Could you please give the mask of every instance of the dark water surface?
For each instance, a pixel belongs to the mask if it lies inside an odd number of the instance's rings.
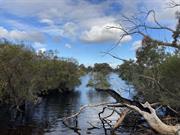
[[[26,116],[21,120],[19,119],[15,122],[9,119],[8,114],[4,111],[0,111],[0,135],[76,135],[78,134],[68,128],[62,123],[61,118],[66,117],[64,116],[69,116],[74,113],[79,111],[79,109],[82,105],[89,104],[95,104],[103,102],[113,102],[114,100],[106,94],[97,92],[91,88],[87,87],[86,86],[90,78],[90,75],[86,75],[81,78],[81,85],[73,92],[68,94],[58,95],[58,94],[44,98],[41,103],[32,109],[26,112]],[[81,113],[78,118],[78,127],[81,128],[81,134],[84,135],[88,134],[99,135],[104,135],[104,131],[103,128],[98,129],[88,130],[91,126],[89,123],[91,123],[95,126],[102,127],[101,122],[98,117],[98,112],[102,111],[102,107],[94,107],[92,108],[88,108]],[[118,88],[122,96],[127,98],[131,98],[130,92],[131,88],[125,84],[125,82],[120,79],[116,74],[112,73],[109,77],[109,80],[112,85],[112,88],[118,90]],[[69,120],[66,124],[74,126],[75,121]],[[14,126],[17,121],[21,121],[19,126]],[[114,116],[110,119],[114,121],[118,118]],[[110,115],[111,111],[108,111],[106,113]]]

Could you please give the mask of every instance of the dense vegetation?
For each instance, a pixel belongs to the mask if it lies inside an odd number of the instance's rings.
[[[120,73],[121,78],[134,85],[137,91],[137,97],[142,100],[146,101],[155,102],[159,102],[164,105],[173,107],[179,111],[180,109],[180,104],[179,100],[180,94],[180,57],[180,15],[179,11],[176,12],[177,24],[175,29],[171,30],[172,35],[171,36],[172,42],[160,41],[155,39],[147,35],[141,31],[144,35],[142,42],[141,41],[142,46],[136,50],[136,61],[130,60],[126,61],[118,67],[119,75]],[[165,28],[159,27],[149,27],[155,29],[160,32]],[[139,28],[139,25],[136,25],[136,28]]]
[[[79,76],[80,77],[78,64],[76,60],[72,59],[58,58],[54,51],[49,51],[36,53],[32,48],[22,45],[14,45],[10,43],[6,42],[0,44],[0,104],[6,104],[13,105],[17,107],[23,104],[27,101],[32,102],[36,101],[38,95],[44,95],[51,92],[55,90],[60,92],[69,91],[73,90],[76,85],[80,84]]]
[[[180,91],[179,92],[180,86],[180,55],[179,51],[175,49],[173,49],[168,53],[166,48],[161,46],[161,47],[149,42],[145,42],[143,39],[142,43],[142,47],[137,50],[136,52],[136,56],[137,60],[136,61],[130,60],[125,62],[121,65],[118,67],[120,76],[125,80],[134,85],[138,93],[137,95],[141,100],[153,102],[159,102],[165,105],[168,105],[174,108],[179,109],[180,109],[180,101],[179,103]]]
[[[95,63],[93,68],[91,69],[92,75],[92,76],[87,85],[88,86],[96,88],[108,88],[110,87],[110,83],[108,81],[108,77],[109,73],[113,71],[109,64],[105,63]]]

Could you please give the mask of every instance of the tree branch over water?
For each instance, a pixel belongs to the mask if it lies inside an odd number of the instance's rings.
[[[180,134],[180,126],[178,124],[174,126],[170,125],[168,125],[162,122],[158,117],[155,110],[148,102],[144,103],[145,104],[135,101],[134,101],[124,98],[119,94],[113,90],[111,89],[96,89],[99,91],[108,93],[110,95],[118,101],[116,102],[119,102],[125,105],[129,108],[134,110],[143,116],[146,121],[147,121],[150,126],[151,127],[156,131],[162,134],[173,135]]]

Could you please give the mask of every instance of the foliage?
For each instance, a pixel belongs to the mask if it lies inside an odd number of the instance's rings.
[[[97,88],[101,88],[105,89],[110,87],[110,83],[108,81],[108,75],[112,70],[112,69],[109,64],[105,63],[95,63],[94,66],[93,70],[92,68],[93,74],[92,72],[92,77],[89,81],[87,85],[87,86]]]
[[[165,104],[169,104],[174,107],[179,108],[180,108],[180,104],[179,100],[180,94],[180,69],[180,56],[179,54],[175,54],[170,57],[168,57],[164,63],[160,65],[160,72],[161,78],[160,82],[166,90],[167,91],[162,92],[161,95],[162,93],[160,100]]]
[[[179,85],[180,79],[180,70],[179,72],[180,64],[180,56],[179,51],[173,51],[177,53],[167,53],[167,52],[166,48],[157,46],[153,43],[147,42],[142,41],[143,44],[141,48],[139,48],[136,52],[136,56],[137,60],[135,61],[127,61],[120,65],[118,69],[119,73],[122,78],[123,79],[134,85],[138,92],[137,97],[145,101],[156,102],[160,102],[165,105],[169,105],[179,110],[180,106],[179,100],[180,94],[180,83]]]
[[[56,56],[54,51],[49,51],[36,53],[32,48],[21,45],[14,45],[10,43],[4,42],[6,43],[1,43],[0,48],[0,99],[1,103],[13,104],[18,106],[27,101],[34,101],[39,94],[43,94],[56,89],[62,92],[65,91],[73,90],[74,87],[80,83],[79,79],[80,75],[79,76],[78,62],[73,59],[69,59],[59,58]]]
[[[107,74],[111,72],[112,70],[112,69],[109,64],[105,63],[95,63],[94,66],[93,71],[96,72],[101,72],[101,73],[106,75]]]
[[[88,73],[88,69],[83,65],[85,64],[81,64],[80,66],[79,64],[79,73],[82,75],[86,75],[84,74]]]
[[[106,89],[110,87],[111,86],[107,79],[108,79],[108,76],[103,74],[99,72],[97,72],[93,74],[91,79],[89,81],[87,85],[89,87],[99,88]]]

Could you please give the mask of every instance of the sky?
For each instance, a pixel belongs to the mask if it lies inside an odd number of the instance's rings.
[[[119,27],[121,22],[122,14],[128,17],[135,16],[141,11],[156,10],[158,22],[175,29],[175,11],[180,10],[176,8],[171,9],[167,8],[169,0],[0,0],[0,38],[4,38],[14,42],[23,42],[34,47],[36,51],[57,50],[60,57],[72,57],[78,60],[80,64],[85,64],[86,66],[104,62],[108,63],[114,67],[122,62],[102,53],[111,49],[119,40],[120,36],[123,32],[121,29],[108,29],[107,26],[112,26]],[[123,38],[117,47],[111,51],[112,54],[125,59],[135,59],[135,52],[137,48],[141,46],[141,37],[137,35],[130,35]],[[149,31],[150,34],[160,39],[165,38],[171,40],[168,32],[163,32],[163,34],[157,31]],[[150,25],[152,22],[152,17],[148,17],[147,21]],[[173,0],[178,3],[180,0]],[[125,26],[129,24],[123,23]]]

